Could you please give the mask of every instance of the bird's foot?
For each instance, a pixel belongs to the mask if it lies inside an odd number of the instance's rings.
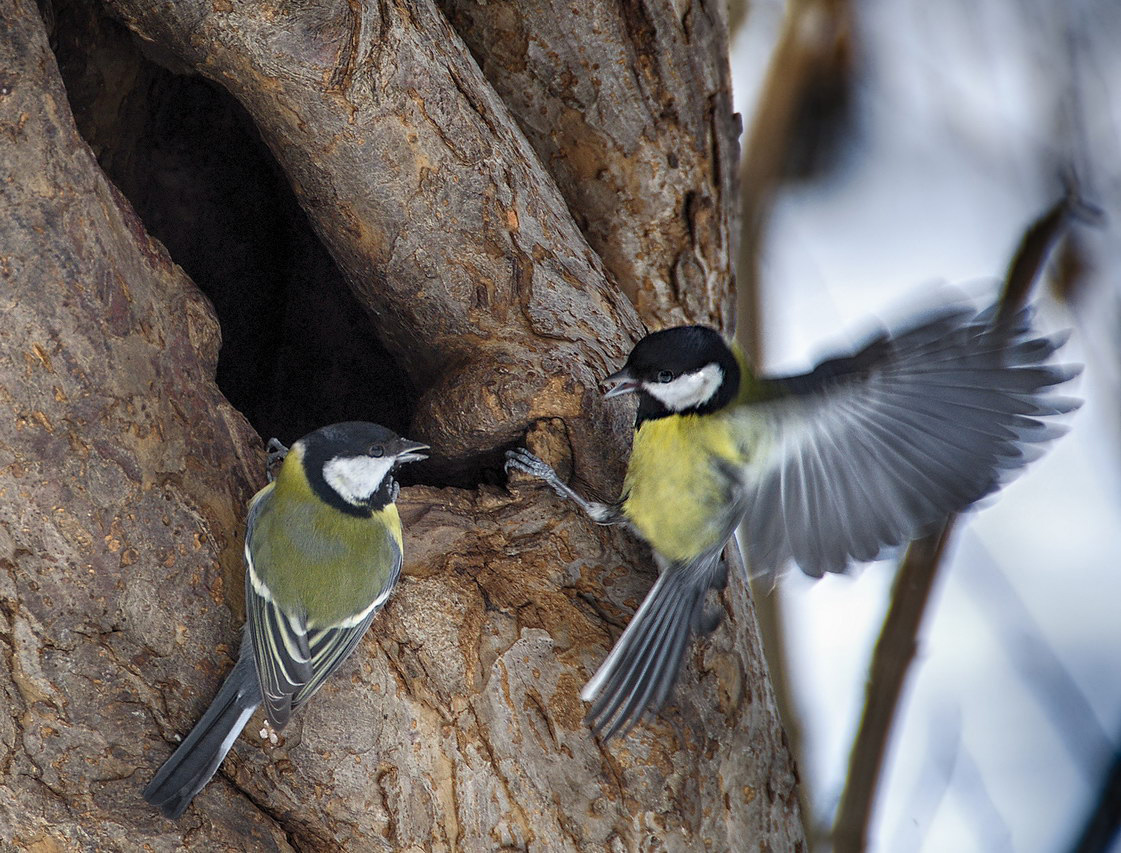
[[[506,452],[505,470],[508,475],[511,470],[517,470],[548,483],[560,496],[566,497],[566,487],[552,467],[525,448],[515,448]]]
[[[281,464],[285,458],[289,449],[274,437],[269,439],[267,446],[267,452],[266,471],[269,482],[273,482],[279,470]]]
[[[614,508],[605,504],[587,500],[577,493],[562,480],[552,467],[525,448],[517,448],[506,451],[505,469],[508,475],[511,470],[520,471],[548,484],[558,496],[572,500],[594,521],[601,524],[612,524],[618,520],[618,514]]]

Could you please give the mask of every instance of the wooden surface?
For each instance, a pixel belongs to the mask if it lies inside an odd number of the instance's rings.
[[[795,850],[802,845],[793,768],[778,724],[745,585],[729,584],[724,626],[693,649],[672,703],[654,723],[605,748],[589,735],[578,693],[651,583],[650,559],[624,530],[595,527],[537,484],[406,487],[400,501],[406,536],[405,577],[356,654],[271,746],[261,744],[252,721],[219,774],[178,823],[166,821],[140,799],[139,790],[206,706],[232,661],[240,623],[244,503],[263,482],[263,444],[213,382],[220,332],[210,306],[105,178],[73,121],[37,8],[24,0],[4,0],[0,37],[0,132],[8,176],[0,185],[0,399],[7,411],[0,432],[0,683],[13,714],[0,716],[0,846],[39,850]],[[643,331],[637,311],[583,235],[620,233],[618,223],[580,229],[549,170],[458,36],[431,2],[278,5],[112,0],[112,11],[142,37],[144,53],[181,72],[195,70],[225,87],[244,105],[370,320],[370,329],[401,364],[420,394],[408,436],[431,441],[447,458],[488,459],[522,437],[601,497],[619,488],[632,409],[603,403],[595,388]],[[693,246],[716,271],[697,306],[679,311],[724,322],[730,286],[712,235]],[[713,200],[714,234],[726,233],[730,202],[712,164],[693,172],[697,192]],[[636,296],[639,306],[665,305],[677,315],[656,289]],[[726,57],[714,54],[712,80],[726,80]],[[610,219],[611,207],[579,215]]]

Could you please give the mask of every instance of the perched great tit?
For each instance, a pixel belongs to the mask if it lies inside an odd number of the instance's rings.
[[[323,427],[292,444],[274,479],[250,500],[245,541],[247,618],[239,658],[206,713],[146,787],[142,796],[169,818],[177,818],[212,777],[257,706],[264,704],[266,718],[275,730],[284,727],[292,712],[310,697],[355,648],[378,610],[386,603],[402,566],[402,529],[395,502],[399,488],[390,474],[397,465],[426,458],[427,445],[404,439],[373,423],[349,422]]]
[[[741,352],[711,329],[694,325],[648,334],[634,347],[623,368],[605,379],[606,398],[636,393],[638,406],[632,450],[620,500],[612,506],[587,501],[565,484],[548,465],[523,449],[508,452],[507,466],[545,480],[560,494],[573,499],[598,523],[625,522],[652,546],[661,574],[615,646],[581,694],[592,705],[587,718],[607,738],[634,725],[646,713],[655,713],[669,696],[691,635],[713,629],[720,617],[705,612],[705,593],[727,581],[722,552],[739,525],[752,575],[775,573],[792,559],[810,576],[845,571],[853,560],[869,561],[997,489],[1008,474],[1042,453],[1038,444],[1059,436],[1066,428],[1040,419],[1077,409],[1078,401],[1048,394],[1081,370],[1048,362],[1066,338],[1033,336],[1030,309],[1000,320],[995,307],[979,314],[970,308],[949,306],[896,332],[877,334],[853,355],[826,360],[805,376],[767,379],[755,377]]]

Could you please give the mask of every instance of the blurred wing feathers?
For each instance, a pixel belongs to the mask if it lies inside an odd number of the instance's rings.
[[[884,548],[901,545],[952,512],[961,510],[999,487],[1003,478],[1040,454],[1037,445],[1060,436],[1066,427],[1039,420],[1077,409],[1078,401],[1048,392],[1077,374],[1080,368],[1045,364],[1066,339],[1065,335],[1029,338],[1031,313],[1026,310],[1000,325],[990,325],[993,308],[976,316],[966,309],[951,309],[893,336],[881,334],[854,356],[828,360],[804,376],[770,380],[784,397],[738,407],[733,416],[755,424],[764,418],[770,442],[745,470],[745,544],[752,573],[771,573],[792,558],[810,576],[845,570],[852,560],[873,560]]]

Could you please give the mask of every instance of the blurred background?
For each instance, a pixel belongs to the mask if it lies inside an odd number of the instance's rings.
[[[1078,218],[1052,221],[1030,249],[1039,250],[1056,237],[1033,293],[1044,330],[1075,330],[1060,359],[1087,365],[1072,391],[1086,402],[1069,420],[1071,431],[1003,492],[957,521],[915,621],[915,650],[886,732],[886,746],[864,831],[872,851],[1121,851],[1110,826],[1121,811],[1121,775],[1111,778],[1121,739],[1121,3],[1114,0],[751,0],[746,6],[733,0],[733,77],[738,110],[744,118],[743,219],[739,262],[741,337],[770,373],[804,371],[824,355],[857,342],[875,319],[896,320],[934,299],[933,288],[949,283],[981,303],[992,301],[1027,229],[1072,189],[1104,213],[1095,225]],[[793,571],[757,596],[789,732],[798,757],[814,850],[860,849],[833,829],[854,811],[849,761],[869,696],[883,687],[868,680],[873,652],[894,599],[899,560],[870,564],[851,576],[812,581]]]

